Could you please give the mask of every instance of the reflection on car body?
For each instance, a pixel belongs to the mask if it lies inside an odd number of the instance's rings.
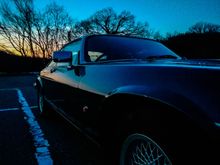
[[[46,68],[42,70],[36,82],[37,86],[39,108],[42,114],[49,113],[46,106],[51,106],[70,122],[94,141],[108,150],[112,155],[116,163],[123,165],[135,164],[193,164],[204,163],[206,157],[209,162],[214,161],[215,147],[218,147],[220,119],[220,85],[220,66],[218,62],[214,61],[203,61],[201,66],[201,61],[193,61],[180,57],[157,41],[140,38],[110,35],[94,35],[83,37],[67,44],[60,51],[54,52],[52,61]]]

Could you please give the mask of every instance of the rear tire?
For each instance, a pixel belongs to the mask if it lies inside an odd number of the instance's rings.
[[[168,156],[167,155],[159,145],[159,144],[147,136],[142,134],[136,134],[138,133],[128,136],[127,138],[124,142],[122,146],[120,158],[120,165],[146,165],[144,164],[151,165],[172,165],[172,164]]]
[[[130,122],[130,126],[126,121],[126,125],[130,127],[128,128],[124,127],[123,131],[125,134],[121,136],[124,137],[121,144],[120,156],[119,160],[121,165],[137,165],[141,164],[158,165],[170,165],[175,164],[179,165],[192,164],[203,164],[208,161],[212,161],[210,159],[206,160],[208,155],[204,153],[207,152],[206,146],[207,142],[202,134],[196,129],[191,129],[195,126],[185,123],[182,125],[177,122],[173,122],[169,123],[162,122],[158,125],[152,125],[148,123],[141,126],[139,124],[133,127],[131,126],[133,122]],[[147,146],[151,145],[154,147],[153,154],[155,159],[158,158],[158,155],[162,155],[159,161],[155,161],[152,157],[148,158],[143,156],[144,151],[147,156],[146,151],[148,151]],[[141,122],[144,123],[144,121]]]
[[[131,146],[141,139],[146,142],[149,141],[154,144],[157,148],[164,156],[168,160],[168,164],[180,165],[193,164],[210,164],[213,160],[209,158],[209,145],[210,141],[207,139],[206,134],[200,125],[184,114],[173,108],[161,103],[150,101],[152,102],[146,104],[145,101],[140,98],[130,98],[129,96],[125,99],[116,98],[118,100],[111,100],[112,102],[107,104],[105,115],[102,119],[102,125],[101,129],[103,133],[104,141],[103,143],[108,157],[109,154],[113,158],[114,164],[126,165],[127,160],[126,155],[130,147]],[[138,144],[133,148],[138,147]],[[117,109],[119,111],[112,111]],[[143,162],[138,164],[144,164]]]
[[[120,155],[119,159],[120,165],[131,165],[127,162],[132,158],[127,155],[134,153],[136,159],[137,157],[137,153],[141,155],[141,152],[139,151],[141,143],[146,144],[150,144],[154,145],[155,149],[162,155],[163,159],[159,163],[149,159],[148,162],[152,162],[147,164],[162,165],[172,165],[199,164],[203,164],[207,161],[208,155],[205,153],[208,151],[206,146],[209,142],[207,141],[205,136],[200,128],[194,123],[190,119],[184,118],[186,117],[175,113],[170,113],[165,109],[160,111],[155,107],[151,113],[143,112],[147,109],[141,108],[140,113],[136,114],[131,112],[125,118],[120,120],[119,125],[115,128],[118,128],[117,134],[120,136],[120,145],[121,147],[118,154]],[[133,165],[136,165],[136,164],[133,161]],[[150,112],[149,108],[147,112]]]

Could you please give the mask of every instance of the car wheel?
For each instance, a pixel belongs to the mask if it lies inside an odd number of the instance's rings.
[[[40,115],[47,115],[48,111],[48,104],[45,100],[43,93],[41,89],[39,89],[38,94],[38,107]]]
[[[160,145],[153,140],[147,136],[142,134],[136,134],[138,133],[128,136],[127,138],[123,143],[120,156],[120,165],[172,165],[172,164],[169,158],[162,148],[161,149]]]

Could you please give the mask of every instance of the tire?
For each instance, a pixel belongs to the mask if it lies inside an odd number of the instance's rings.
[[[205,133],[203,129],[198,125],[190,118],[172,108],[162,104],[162,105],[153,102],[147,105],[138,100],[133,99],[132,98],[131,104],[128,105],[128,101],[116,105],[115,103],[108,109],[120,109],[120,111],[117,111],[117,116],[109,111],[108,115],[106,115],[105,120],[109,116],[109,120],[104,121],[101,123],[106,123],[103,129],[106,133],[104,134],[106,138],[104,144],[109,151],[107,154],[111,154],[115,164],[128,165],[126,156],[132,146],[137,148],[136,141],[140,141],[149,142],[153,144],[167,159],[169,164],[179,165],[194,164],[210,164],[213,158],[209,159],[209,155],[206,151],[210,152],[209,147],[210,140],[208,140]],[[132,102],[135,102],[135,106]]]
[[[121,147],[119,155],[119,161],[120,165],[132,165],[129,161],[136,161],[136,164],[133,162],[133,165],[137,165],[143,164],[156,165],[170,165],[201,164],[205,164],[214,160],[208,158],[209,156],[204,151],[209,151],[206,146],[209,142],[205,140],[205,136],[204,136],[198,131],[194,129],[190,130],[193,126],[187,125],[189,126],[177,126],[178,124],[172,127],[169,124],[169,127],[160,125],[154,127],[154,125],[146,124],[144,128],[139,126],[135,128],[129,129],[131,126],[124,131],[123,130],[124,134],[123,139],[121,143]],[[159,163],[150,158],[143,157],[142,153],[146,148],[150,143],[161,156]],[[156,153],[153,157],[156,158]]]
[[[172,165],[170,158],[167,155],[160,146],[160,145],[153,140],[149,137],[145,135],[135,133],[137,134],[132,134],[129,136],[127,138],[124,142],[122,146],[120,157],[120,165],[146,165],[144,164],[151,165]]]
[[[42,116],[47,116],[48,114],[48,110],[49,112],[48,108],[49,109],[48,103],[47,103],[43,94],[42,89],[39,89],[38,92],[38,106],[39,114]]]

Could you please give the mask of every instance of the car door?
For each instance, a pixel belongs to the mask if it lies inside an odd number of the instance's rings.
[[[100,125],[101,112],[102,104],[105,99],[105,91],[102,89],[106,87],[106,89],[108,88],[107,84],[112,82],[108,82],[104,84],[106,84],[106,86],[101,86],[101,78],[104,78],[105,74],[104,70],[100,72],[101,69],[105,69],[106,68],[95,64],[86,64],[84,65],[85,69],[85,75],[81,78],[79,86],[79,93],[78,97],[79,101],[79,113],[81,114],[80,119],[84,124],[86,128],[90,129],[97,130],[99,123]]]
[[[45,98],[51,103],[55,105],[58,103],[61,98],[62,97],[58,94],[59,92],[59,88],[57,87],[58,85],[56,81],[57,77],[55,72],[59,66],[58,67],[57,63],[52,60],[48,66],[44,69],[40,73],[43,86],[43,90]],[[54,90],[55,89],[57,90]]]
[[[47,99],[61,111],[67,114],[68,114],[73,110],[77,108],[77,100],[78,86],[80,79],[79,73],[78,75],[77,73],[77,69],[70,68],[77,63],[78,59],[77,60],[79,51],[80,53],[81,42],[82,41],[78,40],[69,44],[68,44],[61,49],[61,51],[71,51],[72,53],[72,62],[71,64],[67,62],[54,62],[53,66],[49,67],[44,71],[43,70],[45,76],[42,76],[44,85],[45,95]]]
[[[81,74],[81,77],[79,86],[78,99],[79,109],[78,116],[77,116],[87,129],[88,130],[96,130],[89,133],[94,133],[98,128],[100,123],[101,115],[102,111],[101,113],[102,104],[105,99],[105,96],[107,91],[111,91],[112,87],[111,80],[110,82],[112,76],[110,70],[112,68],[110,65],[106,65],[96,61],[98,58],[101,62],[103,60],[107,60],[109,54],[105,54],[106,52],[100,49],[97,49],[96,45],[93,48],[93,45],[87,42],[89,40],[85,40],[85,44],[84,57],[84,61],[82,60],[80,61],[80,65],[83,70],[83,74]],[[97,44],[102,45],[102,43],[95,42]]]

